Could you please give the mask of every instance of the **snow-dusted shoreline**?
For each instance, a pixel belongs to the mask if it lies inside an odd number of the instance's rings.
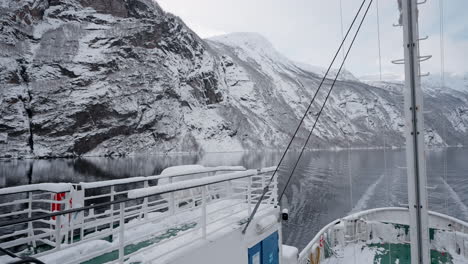
[[[242,154],[255,153],[260,153],[264,152],[269,153],[281,153],[285,150],[282,147],[277,149],[248,150],[228,151],[200,151],[196,152],[192,151],[187,151],[160,153],[137,153],[121,155],[91,155],[69,156],[71,155],[63,156],[39,157],[13,157],[9,158],[1,157],[0,161],[17,160],[43,160],[66,159],[95,158],[107,158],[111,159],[126,158],[136,157],[153,156],[157,157],[158,156],[167,157],[176,156],[192,155],[227,154],[238,153]],[[350,150],[385,150],[403,150],[406,148],[402,146],[389,146],[385,147],[381,146],[376,146],[372,147],[352,147],[346,148],[342,147],[320,148],[307,148],[305,152],[338,152]],[[428,150],[442,150],[448,148],[466,148],[465,146],[459,145],[457,146],[426,146]],[[302,150],[299,148],[293,148],[288,150],[288,153],[297,153]]]

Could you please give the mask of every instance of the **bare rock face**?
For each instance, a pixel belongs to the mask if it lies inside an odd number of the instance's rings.
[[[99,155],[131,152],[152,149],[157,152],[179,149],[197,150],[198,146],[189,133],[183,120],[184,112],[193,107],[223,101],[218,87],[214,61],[207,53],[204,43],[176,17],[163,12],[155,2],[150,0],[44,1],[12,1],[2,5],[2,23],[9,25],[2,27],[1,56],[1,104],[0,143],[3,149],[14,156],[61,156],[91,154]]]
[[[284,58],[261,36],[253,34],[236,34],[206,41],[194,34],[179,18],[165,12],[152,0],[0,0],[0,157],[60,157],[84,155],[115,155],[193,151],[226,151],[282,147],[288,140],[319,83],[321,76]],[[345,146],[349,142],[355,146],[381,146],[379,131],[387,131],[388,143],[397,146],[403,145],[401,113],[401,84],[388,84],[368,85],[354,80],[340,80],[327,111],[318,126],[313,142],[315,147]],[[457,105],[456,111],[436,104],[436,96],[428,96],[428,101],[443,112],[429,125],[430,131],[428,141],[435,145],[445,144],[440,132],[442,125],[452,124],[454,143],[466,137],[468,125],[467,94],[459,91],[456,95],[444,93],[444,102]],[[319,108],[317,104],[306,121],[305,128],[309,129]],[[306,130],[302,129],[300,139],[304,139]],[[324,94],[319,94],[319,102],[323,101]]]

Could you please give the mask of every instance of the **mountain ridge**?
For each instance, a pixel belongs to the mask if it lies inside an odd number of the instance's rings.
[[[151,0],[65,0],[23,0],[12,2],[3,0],[0,9],[2,23],[0,45],[0,82],[4,85],[0,90],[0,149],[3,157],[23,158],[132,155],[142,153],[202,152],[237,151],[256,149],[282,149],[295,129],[319,83],[323,73],[314,73],[281,55],[258,34],[249,34],[253,39],[245,39],[246,33],[203,40],[187,27],[180,18],[163,11],[157,3]],[[345,78],[339,80],[317,127],[309,147],[317,148],[354,147],[380,147],[383,133],[388,145],[399,147],[404,145],[402,113],[401,84],[371,85]],[[465,144],[468,123],[467,94],[459,91],[439,93],[435,91],[426,95],[426,101],[437,113],[427,126],[426,139],[430,146],[442,146],[447,144],[440,135],[443,127],[449,125],[453,128],[448,145]],[[320,107],[315,104],[293,145],[298,148],[304,140]],[[317,104],[323,101],[331,80],[326,80],[323,91],[318,94]]]

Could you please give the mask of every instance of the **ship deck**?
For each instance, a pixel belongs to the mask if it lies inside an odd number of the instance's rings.
[[[45,263],[62,263],[66,264],[83,263],[89,264],[100,263],[162,263],[228,232],[239,229],[245,223],[267,185],[271,188],[265,195],[259,205],[259,216],[270,212],[276,203],[276,176],[273,181],[268,181],[274,168],[251,170],[236,167],[192,168],[189,172],[181,171],[156,176],[140,177],[99,182],[72,184],[43,184],[14,187],[1,190],[0,195],[5,198],[0,205],[11,210],[0,215],[0,219],[8,219],[0,224],[6,232],[0,235],[0,247],[8,249],[19,257],[33,257]],[[0,256],[0,263],[7,263],[13,261],[11,256]],[[23,218],[17,216],[29,216]]]
[[[346,264],[350,263],[369,264],[411,264],[410,228],[409,223],[409,212],[407,208],[379,208],[360,212],[332,222],[321,230],[300,254],[298,263],[303,264],[309,263],[320,264]],[[468,224],[459,220],[439,213],[429,212],[429,240],[431,264],[468,264]]]
[[[326,264],[349,263],[372,264],[376,263],[383,264],[411,264],[411,259],[410,244],[386,243],[377,243],[373,244],[357,243],[343,248],[341,247],[334,247],[329,250],[329,256],[320,263]],[[466,259],[457,255],[453,255],[445,251],[431,250],[431,264],[460,264],[467,263]]]

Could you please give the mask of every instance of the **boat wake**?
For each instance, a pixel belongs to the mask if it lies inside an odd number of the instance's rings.
[[[451,197],[460,208],[460,211],[464,218],[467,219],[468,219],[468,208],[464,203],[461,198],[455,190],[441,177],[442,182],[445,186],[449,192],[450,197]]]
[[[353,208],[350,213],[353,213],[361,211],[367,208],[368,204],[368,202],[370,199],[375,193],[376,187],[382,182],[385,177],[385,174],[383,174],[370,186],[369,186],[365,192],[357,202],[355,206]]]

